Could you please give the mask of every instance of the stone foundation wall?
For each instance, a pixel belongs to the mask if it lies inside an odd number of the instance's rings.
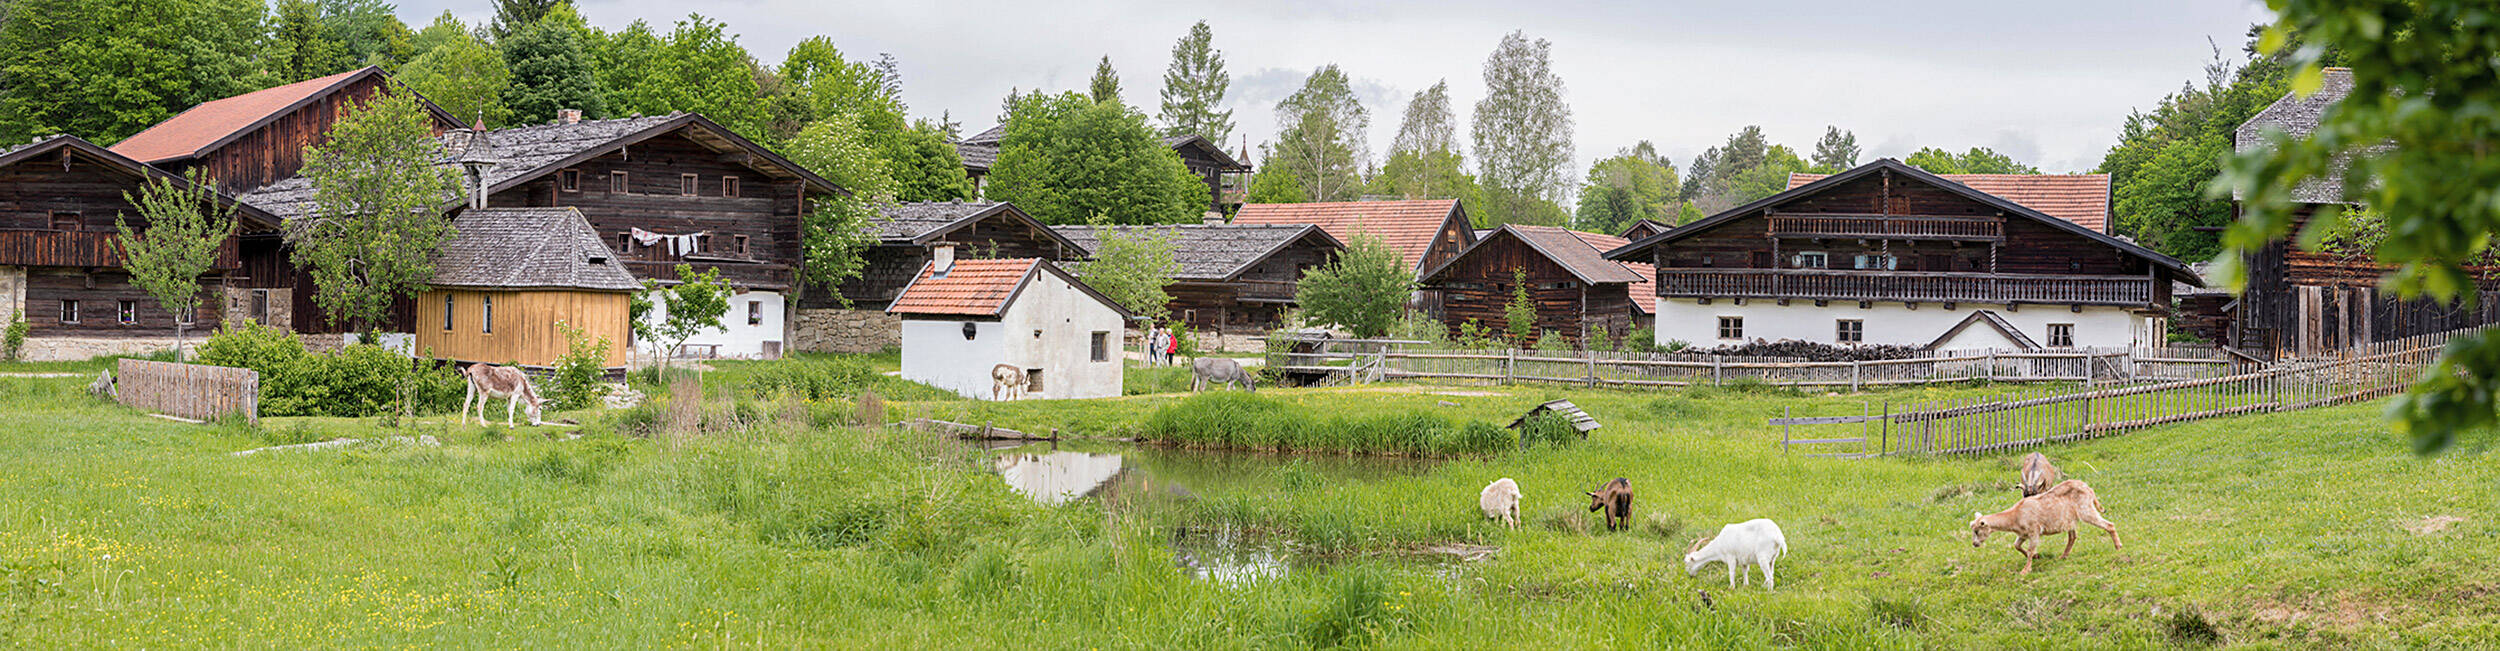
[[[228,287],[222,289],[222,306],[221,323],[240,323],[251,320],[254,292],[266,292],[266,317],[258,320],[261,324],[283,329],[292,329],[292,290],[287,288],[259,289]]]
[[[176,339],[170,336],[158,337],[30,337],[26,340],[22,354],[25,361],[81,361],[109,355],[143,355],[174,349]],[[194,352],[205,339],[201,336],[190,336],[184,342],[184,350]]]
[[[795,310],[792,349],[799,352],[833,352],[856,353],[877,352],[900,345],[901,322],[899,317],[877,310],[822,308],[802,308]]]

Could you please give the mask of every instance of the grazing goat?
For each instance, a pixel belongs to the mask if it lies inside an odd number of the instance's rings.
[[[1588,510],[1594,512],[1603,509],[1605,513],[1605,524],[1610,531],[1627,528],[1633,499],[1633,491],[1627,479],[1619,477],[1607,483],[1596,492],[1585,492],[1593,500]]]
[[[2022,459],[2019,485],[2024,497],[2031,497],[2045,492],[2060,481],[2062,474],[2042,453],[2033,452]]]
[[[994,365],[992,372],[993,382],[993,401],[1021,399],[1027,395],[1027,375],[1021,367],[1005,364]]]
[[[1768,519],[1755,519],[1749,521],[1726,525],[1715,536],[1698,539],[1683,558],[1690,577],[1696,575],[1698,570],[1712,562],[1722,563],[1728,569],[1730,586],[1735,585],[1741,572],[1746,584],[1750,584],[1751,569],[1757,565],[1765,576],[1766,589],[1775,589],[1774,562],[1785,554],[1788,547],[1784,535],[1776,523]]]
[[[1506,477],[1493,481],[1480,492],[1479,506],[1486,517],[1502,522],[1507,528],[1516,529],[1519,525],[1519,513],[1521,494],[1516,484],[1512,479]]]
[[[1193,374],[1192,392],[1202,391],[1211,386],[1235,386],[1255,394],[1255,378],[1232,359],[1200,357],[1193,360],[1192,368]]]
[[[1981,547],[1993,531],[2005,531],[2018,535],[2015,549],[2025,557],[2022,573],[2031,573],[2040,536],[2067,533],[2067,545],[2060,558],[2070,554],[2076,540],[2076,524],[2078,520],[2107,531],[2115,548],[2124,549],[2115,524],[2101,516],[2101,506],[2094,491],[2082,480],[2067,480],[2037,496],[2024,498],[2011,508],[1994,514],[1975,514],[1970,526],[1974,548]]]
[[[487,425],[486,408],[488,401],[498,398],[507,399],[507,427],[514,426],[514,409],[525,401],[527,405],[524,411],[533,425],[542,424],[541,411],[543,400],[535,391],[526,373],[517,368],[480,363],[459,370],[467,385],[461,412],[458,422],[465,424],[470,412],[470,403],[474,400],[480,425]]]

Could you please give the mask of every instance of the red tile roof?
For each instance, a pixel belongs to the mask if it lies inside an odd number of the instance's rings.
[[[2099,232],[2107,233],[2111,201],[2111,179],[2107,174],[1940,174],[1943,178]],[[1822,174],[1791,173],[1788,185],[1792,189],[1829,176]]]
[[[1370,234],[1402,252],[1410,266],[1419,267],[1433,246],[1443,225],[1460,210],[1457,199],[1416,200],[1243,205],[1232,221],[1238,224],[1312,224],[1320,226],[1332,236],[1350,244],[1357,234]]]
[[[887,312],[901,314],[945,314],[987,316],[998,316],[1032,275],[1039,260],[1035,258],[1012,259],[959,259],[954,262],[951,270],[944,276],[932,276],[933,266],[924,265],[915,279],[889,306]]]
[[[345,84],[349,79],[379,69],[365,68],[312,79],[203,103],[113,145],[111,151],[151,164],[195,156],[227,137],[254,127],[265,119]]]
[[[1629,285],[1632,300],[1642,313],[1656,314],[1657,295],[1655,289],[1656,275],[1654,265],[1647,263],[1617,262],[1641,279]],[[1575,230],[1569,232],[1596,250],[1599,255],[1628,244],[1629,240],[1623,237]]]

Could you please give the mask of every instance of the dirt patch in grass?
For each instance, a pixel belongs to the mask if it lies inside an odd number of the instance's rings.
[[[2465,521],[2465,517],[2449,515],[2438,515],[2427,517],[2402,525],[2404,529],[2417,536],[2430,535],[2444,531],[2456,524]]]
[[[2373,623],[2387,621],[2391,611],[2374,601],[2340,594],[2331,596],[2321,595],[2299,602],[2275,601],[2258,604],[2250,613],[2257,621],[2272,625],[2294,627],[2305,626],[2348,631]]]

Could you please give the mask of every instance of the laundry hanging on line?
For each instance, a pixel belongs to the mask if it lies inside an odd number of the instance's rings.
[[[658,247],[665,246],[670,255],[682,255],[699,252],[700,237],[709,234],[708,231],[686,234],[667,234],[654,232],[634,227],[630,232],[631,238],[643,247]]]

